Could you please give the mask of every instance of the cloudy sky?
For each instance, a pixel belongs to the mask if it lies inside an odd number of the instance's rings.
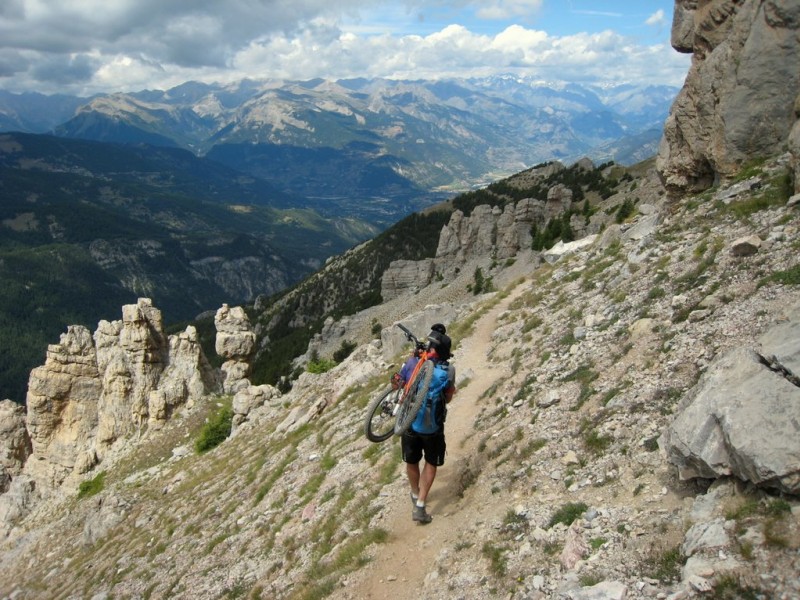
[[[689,57],[675,52],[669,44],[673,0],[0,0],[0,89],[15,92],[31,91],[85,95],[102,92],[166,89],[189,80],[226,83],[247,77],[287,79],[370,77],[407,78],[434,78],[516,73],[544,79],[589,82],[624,82],[681,85],[689,65]]]

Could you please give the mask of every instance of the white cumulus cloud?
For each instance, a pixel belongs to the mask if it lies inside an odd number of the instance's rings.
[[[650,16],[645,22],[648,25],[661,25],[665,23],[665,15],[664,10],[660,9]]]

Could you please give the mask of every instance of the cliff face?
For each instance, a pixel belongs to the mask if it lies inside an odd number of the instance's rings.
[[[693,53],[693,61],[683,88],[674,103],[665,125],[657,165],[668,191],[674,194],[684,191],[701,191],[713,185],[715,181],[732,177],[745,162],[772,155],[785,149],[797,117],[795,107],[800,89],[800,69],[796,66],[800,52],[800,3],[786,0],[676,0],[671,43],[678,52]],[[798,146],[796,132],[792,137],[795,152]]]

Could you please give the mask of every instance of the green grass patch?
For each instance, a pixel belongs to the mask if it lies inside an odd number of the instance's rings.
[[[733,182],[740,182],[763,174],[763,168],[767,159],[762,157],[751,160],[742,165],[741,169],[734,178]]]
[[[293,450],[290,454],[271,470],[269,477],[262,483],[258,490],[254,499],[254,506],[257,505],[265,498],[272,488],[274,484],[283,474],[286,468],[296,459],[297,455],[296,450]]]
[[[679,546],[671,548],[654,548],[648,555],[644,557],[641,564],[643,575],[662,582],[678,581],[681,576],[681,570],[686,559],[681,552]]]
[[[601,547],[607,542],[606,538],[600,537],[596,538],[592,538],[590,541],[590,547],[595,551],[599,549]]]
[[[482,547],[482,555],[489,560],[490,566],[490,572],[497,577],[502,577],[506,575],[507,569],[507,559],[506,555],[507,549],[501,546],[497,546],[489,542],[485,542]]]
[[[587,504],[580,502],[582,503],[568,503],[564,505],[553,514],[548,522],[547,529],[551,528],[556,524],[561,523],[568,527],[577,519],[581,517],[585,513],[588,508]]]
[[[735,521],[739,521],[758,514],[759,510],[759,504],[757,500],[753,499],[747,499],[745,502],[738,503],[734,506],[729,508],[725,513],[726,519]]]
[[[716,579],[713,590],[704,596],[710,600],[755,600],[766,597],[760,590],[745,583],[735,573],[723,573]]]
[[[529,458],[529,457],[547,444],[547,440],[543,438],[537,438],[530,441],[520,450],[519,454],[519,458],[522,460]]]
[[[759,280],[758,288],[770,283],[777,283],[785,285],[800,285],[800,264],[797,264],[786,270],[781,271],[777,271]]]
[[[78,500],[86,497],[90,497],[99,493],[104,489],[104,484],[106,473],[107,472],[103,471],[96,475],[93,479],[85,481],[80,483],[78,491]]]
[[[591,587],[598,584],[606,579],[601,575],[596,573],[585,573],[580,575],[579,582],[582,587]]]
[[[791,177],[788,173],[784,173],[773,178],[762,189],[764,191],[745,200],[731,202],[729,205],[722,205],[722,209],[740,220],[747,221],[749,217],[758,212],[772,208],[784,206],[791,196],[793,191]]]
[[[613,437],[601,435],[596,429],[592,429],[585,432],[583,440],[586,448],[593,453],[597,455],[602,454],[610,445],[613,441]]]
[[[373,528],[366,531],[361,535],[341,545],[340,549],[333,559],[324,563],[316,563],[309,570],[306,583],[292,597],[298,600],[321,600],[330,596],[336,588],[341,576],[364,566],[369,560],[364,554],[365,549],[372,544],[385,543],[388,539],[389,533],[381,528]]]

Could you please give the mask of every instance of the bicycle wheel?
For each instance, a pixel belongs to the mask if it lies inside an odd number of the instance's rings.
[[[401,435],[406,432],[416,416],[428,392],[434,369],[434,365],[432,361],[426,361],[422,366],[410,387],[407,395],[402,400],[395,424],[395,435]]]
[[[403,392],[403,388],[393,389],[391,387],[379,395],[369,404],[364,424],[364,428],[365,434],[368,440],[378,443],[386,440],[393,435],[396,419],[395,408]]]

